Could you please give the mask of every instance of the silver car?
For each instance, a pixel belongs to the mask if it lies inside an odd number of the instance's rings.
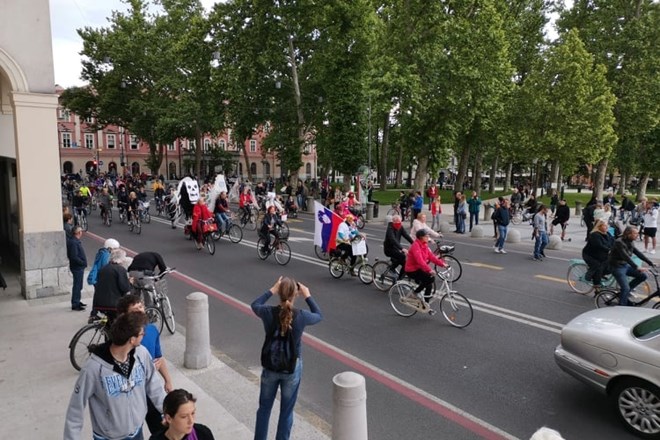
[[[608,396],[616,410],[617,414],[630,431],[643,438],[660,439],[660,310],[630,307],[608,307],[587,312],[576,317],[563,328],[561,335],[561,343],[556,349],[554,354],[555,360],[562,370],[599,390]]]

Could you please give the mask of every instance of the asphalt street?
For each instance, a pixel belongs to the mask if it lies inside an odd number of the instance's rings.
[[[593,297],[573,294],[564,281],[569,260],[580,255],[576,247],[559,251],[546,250],[547,257],[542,263],[531,260],[533,243],[525,233],[520,244],[507,244],[508,255],[494,254],[491,239],[448,233],[445,238],[457,243],[455,254],[463,264],[463,276],[453,287],[470,299],[476,312],[472,324],[464,329],[453,328],[440,316],[416,315],[408,319],[397,316],[391,308],[386,294],[347,275],[338,280],[331,278],[326,263],[314,257],[312,216],[303,215],[290,221],[292,261],[282,268],[273,259],[259,260],[256,251],[256,232],[245,230],[242,243],[234,244],[222,238],[214,256],[193,246],[180,229],[173,230],[167,221],[157,218],[143,226],[140,236],[129,232],[127,226],[116,222],[109,228],[103,227],[97,211],[90,217],[90,232],[83,240],[90,261],[103,238],[114,237],[129,251],[157,251],[163,255],[168,266],[178,268],[169,281],[169,292],[179,325],[184,326],[185,296],[194,291],[209,293],[212,346],[245,374],[258,376],[263,329],[249,309],[250,302],[270,287],[279,275],[289,275],[308,285],[326,317],[321,324],[309,328],[303,351],[304,369],[299,405],[320,426],[328,430],[332,419],[332,376],[343,371],[357,371],[367,378],[369,438],[384,440],[441,438],[446,439],[475,439],[526,438],[543,425],[559,430],[568,439],[631,439],[604,398],[559,370],[552,358],[562,326],[578,314],[593,308]],[[384,258],[381,245],[385,229],[382,220],[370,222],[364,230],[368,237],[370,262]],[[238,420],[247,421],[249,415],[233,414]]]

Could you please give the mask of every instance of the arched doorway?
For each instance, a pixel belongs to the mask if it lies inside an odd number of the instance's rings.
[[[131,174],[134,176],[136,176],[140,174],[140,166],[138,162],[133,162],[131,165]]]
[[[112,175],[116,175],[117,171],[117,166],[116,162],[113,161],[108,164],[108,173]]]
[[[96,161],[87,161],[85,165],[85,172],[88,174],[95,174],[97,170],[97,166],[95,162]]]
[[[255,162],[252,162],[250,166],[250,173],[251,173],[253,177],[257,174],[257,166]]]
[[[70,161],[65,161],[63,165],[63,173],[66,174],[72,174],[73,172],[73,163]]]
[[[175,162],[170,162],[169,165],[168,176],[169,174],[169,179],[176,179],[176,166]]]
[[[307,163],[305,168],[306,176],[306,177],[311,179],[312,178],[311,171],[311,163]]]

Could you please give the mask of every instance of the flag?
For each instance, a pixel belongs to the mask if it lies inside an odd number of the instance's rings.
[[[315,201],[315,227],[314,244],[320,246],[324,252],[329,252],[336,247],[336,237],[338,228],[343,220],[342,218],[318,202]]]

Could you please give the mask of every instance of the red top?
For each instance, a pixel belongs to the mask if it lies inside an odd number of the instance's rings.
[[[442,259],[440,259],[434,255],[427,244],[421,239],[416,239],[409,249],[406,260],[405,267],[405,272],[414,272],[420,270],[431,274],[433,271],[428,263],[430,261],[441,267],[445,267],[446,265]]]
[[[251,194],[241,193],[239,199],[239,207],[242,208],[243,208],[251,203]]]
[[[435,215],[439,213],[441,214],[442,212],[442,206],[440,205],[436,205],[436,203],[432,203],[431,206],[431,214],[434,215]]]
[[[201,221],[213,218],[213,215],[205,204],[198,204],[200,203],[194,205],[192,216],[192,223],[191,227],[193,232],[197,232],[197,229],[200,221]]]
[[[434,187],[429,187],[431,188],[428,188],[427,194],[430,198],[434,198],[437,197],[438,189]]]

